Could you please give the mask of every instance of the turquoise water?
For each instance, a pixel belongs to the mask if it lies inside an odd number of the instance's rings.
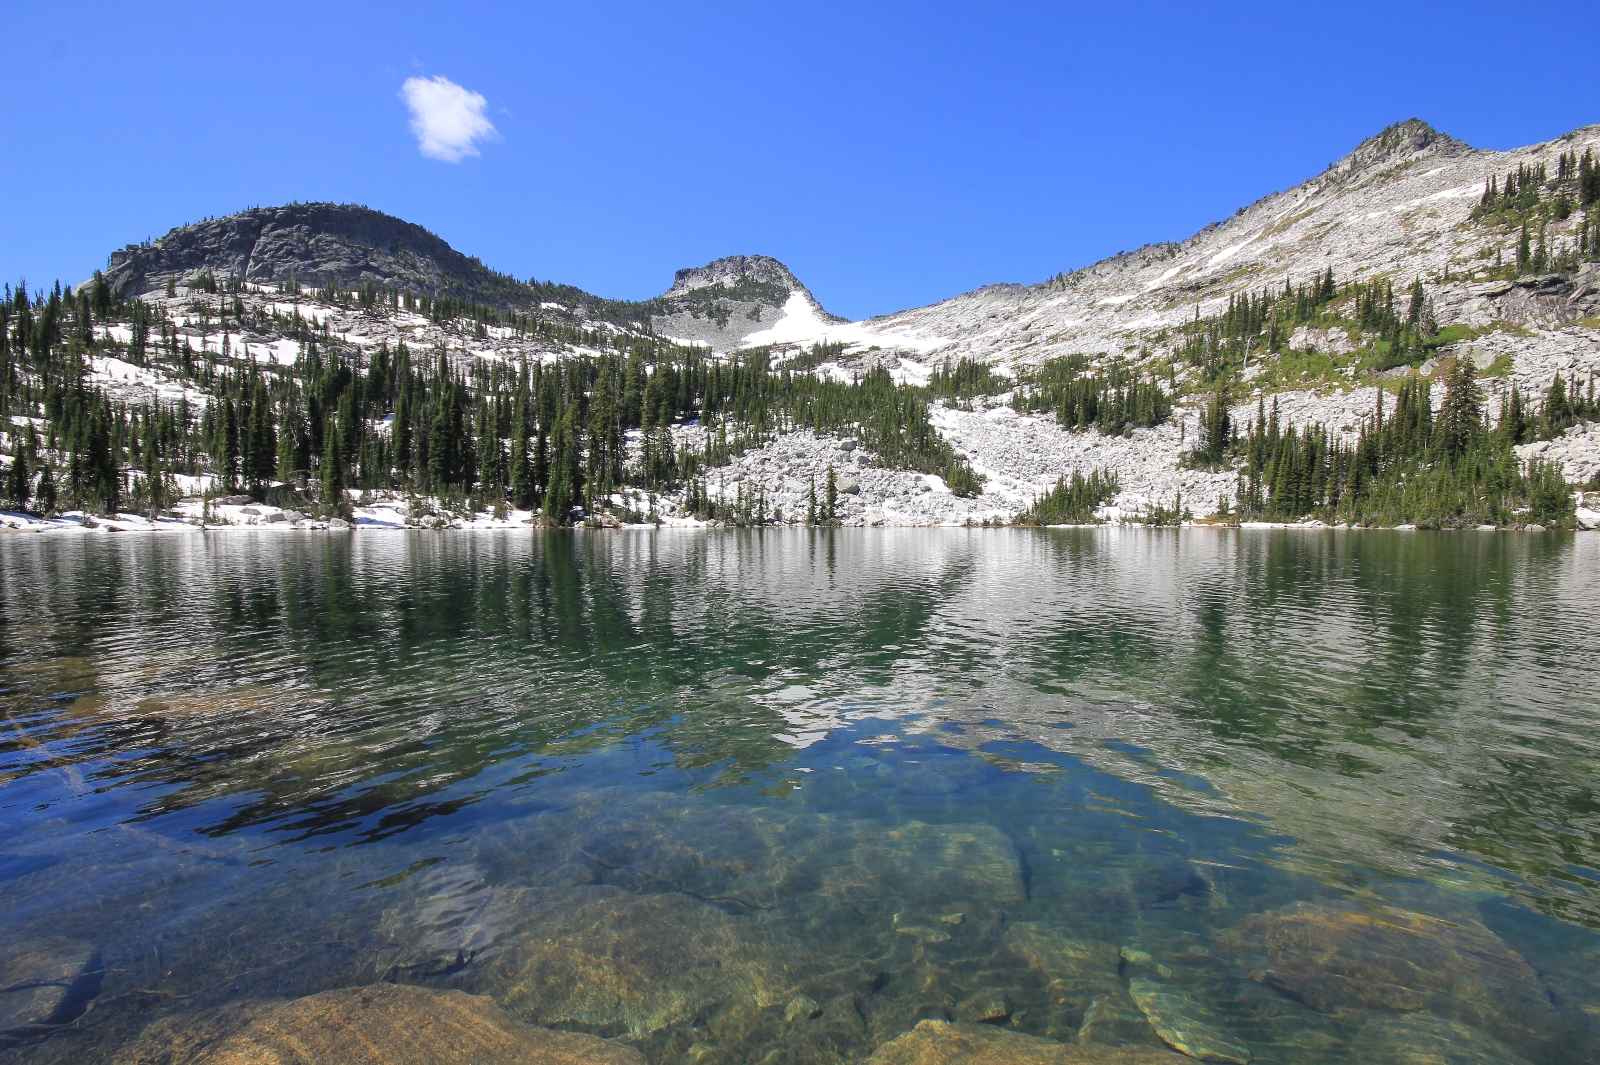
[[[523,1021],[622,1038],[659,1063],[857,1061],[925,1017],[984,1023],[1073,1044],[1172,1044],[1178,1032],[1213,1060],[1585,1062],[1600,1059],[1600,536],[1271,531],[767,531],[5,538],[0,551],[0,1062],[128,1060],[141,1039],[233,1004],[390,980],[488,995]]]

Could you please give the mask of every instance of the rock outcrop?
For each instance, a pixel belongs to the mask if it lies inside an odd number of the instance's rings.
[[[181,285],[207,274],[217,279],[236,278],[259,286],[294,281],[311,288],[333,282],[350,290],[369,284],[430,295],[447,295],[503,305],[530,302],[533,293],[526,286],[461,253],[425,228],[362,206],[316,203],[260,208],[173,229],[163,237],[143,245],[131,245],[112,254],[106,277],[114,293],[129,298],[159,291],[169,279]]]

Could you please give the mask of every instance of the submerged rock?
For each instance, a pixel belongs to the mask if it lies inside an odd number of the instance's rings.
[[[1444,920],[1405,910],[1371,913],[1301,903],[1247,918],[1220,939],[1223,948],[1237,952],[1253,979],[1324,1013],[1352,1007],[1400,1012],[1427,1011],[1485,1029],[1513,1043],[1559,1043],[1565,1027],[1534,970],[1521,955],[1481,924]]]
[[[67,1023],[83,1013],[90,1001],[100,992],[103,970],[98,951],[84,944],[64,939],[29,944],[0,966],[0,1039],[26,1036],[41,1028]]]
[[[891,899],[942,915],[963,904],[998,906],[1018,904],[1025,898],[1019,858],[1010,838],[992,826],[979,824],[937,825],[914,821],[892,826],[872,821],[838,821],[810,816],[784,827],[778,857],[730,883],[730,894],[767,906],[817,893],[834,906]]]
[[[786,1023],[791,1023],[800,1019],[811,1019],[821,1015],[822,1009],[814,1000],[804,995],[796,995],[786,1004],[784,1018]]]
[[[520,926],[533,918],[555,892],[524,888],[491,887],[479,869],[470,863],[451,863],[424,873],[415,883],[417,898],[385,911],[379,930],[389,942],[374,956],[374,973],[379,979],[412,981],[429,976],[447,975],[498,951]]]
[[[1129,982],[1129,990],[1135,1002],[1163,1041],[1186,1055],[1202,1060],[1247,1065],[1252,1056],[1247,1048],[1231,1040],[1214,1026],[1216,1019],[1213,1013],[1187,992],[1143,978],[1135,978]]]
[[[1058,1023],[1051,1026],[1051,1034],[1070,1034],[1057,1029],[1062,1022],[1077,1029],[1085,1010],[1100,996],[1125,994],[1118,976],[1118,949],[1108,943],[1076,940],[1043,925],[1030,922],[1019,922],[1008,927],[1002,941],[1005,949],[1022,960],[1045,981],[1044,991],[1047,1002],[1058,1016]]]
[[[681,892],[744,915],[781,908],[791,915],[879,902],[891,913],[911,909],[930,914],[933,921],[961,910],[1015,905],[1025,899],[1019,856],[1009,836],[990,825],[844,819],[801,809],[764,810],[685,804],[681,796],[663,793],[632,797],[620,805],[610,793],[588,797],[564,809],[559,818],[530,819],[520,850],[537,849],[592,868],[596,880],[638,894]],[[821,786],[808,780],[806,790]]]
[[[1094,998],[1085,1012],[1077,1034],[1077,1040],[1080,1045],[1100,1045],[1159,1044],[1159,1038],[1149,1022],[1128,995],[1121,993],[1107,993]]]
[[[1073,939],[1043,925],[1030,922],[1018,922],[1008,929],[1003,940],[1004,946],[1048,980],[1065,979],[1115,980],[1119,957],[1118,948],[1106,943]]]
[[[1425,1012],[1377,1017],[1364,1026],[1352,1043],[1347,1061],[1352,1065],[1527,1065],[1527,1061],[1498,1041],[1471,1027]]]
[[[325,992],[290,1001],[231,1011],[186,1026],[184,1017],[153,1024],[133,1047],[118,1055],[115,1061],[128,1065],[162,1062],[174,1065],[475,1065],[644,1065],[644,1058],[631,1047],[588,1035],[539,1029],[514,1020],[486,997],[379,983],[366,987]]]
[[[1003,992],[996,991],[981,991],[965,999],[956,1006],[955,1013],[959,1020],[974,1023],[998,1023],[1010,1017],[1011,1009]]]
[[[769,1005],[790,998],[787,960],[803,953],[795,944],[745,918],[731,916],[715,907],[676,893],[636,896],[608,887],[580,888],[542,912],[509,950],[455,978],[468,990],[489,991],[512,1012],[537,1024],[579,1026],[598,1033],[639,1037],[689,1020],[710,1007],[734,999]]]
[[[1058,1043],[987,1025],[954,1024],[924,1019],[909,1032],[879,1047],[868,1060],[868,1065],[1181,1065],[1185,1059],[1166,1050],[1140,1046],[1081,1046]]]

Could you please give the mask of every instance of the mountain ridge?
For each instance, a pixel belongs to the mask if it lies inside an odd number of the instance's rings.
[[[807,514],[830,470],[844,472],[835,520],[856,525],[1010,521],[1079,473],[1116,486],[1107,515],[1228,514],[1228,499],[1250,499],[1249,512],[1301,520],[1319,506],[1331,522],[1336,503],[1292,507],[1262,488],[1265,421],[1321,435],[1318,456],[1351,454],[1398,391],[1435,407],[1458,368],[1478,371],[1485,422],[1518,397],[1554,414],[1501,440],[1494,462],[1517,465],[1523,502],[1545,470],[1563,466],[1574,483],[1600,486],[1600,423],[1591,384],[1600,366],[1600,125],[1505,153],[1474,148],[1411,119],[1365,139],[1335,165],[1175,242],[1147,245],[1031,285],[995,284],[925,306],[852,323],[827,314],[790,269],[772,257],[736,254],[677,271],[665,293],[648,301],[608,301],[575,288],[500,276],[416,227],[361,208],[304,205],[202,223],[117,257],[110,276],[17,313],[69,326],[28,327],[29,345],[61,343],[55,379],[83,381],[126,409],[209,411],[210,428],[190,427],[180,466],[238,485],[215,450],[237,436],[214,418],[219,401],[248,405],[261,387],[294,452],[275,466],[301,480],[319,464],[330,409],[354,452],[346,474],[366,490],[413,493],[440,482],[461,499],[506,498],[516,419],[564,449],[566,499],[542,520],[567,523],[572,484],[600,483],[594,503],[688,515]],[[442,473],[422,459],[420,429],[460,444]],[[307,269],[331,280],[315,290],[283,285]],[[542,380],[534,406],[515,397],[524,379]],[[448,299],[401,290],[408,283],[461,293]],[[1246,458],[1230,426],[1258,439]],[[1391,524],[1416,511],[1382,502]],[[1503,501],[1490,517],[1503,524],[1516,512]],[[45,394],[43,376],[17,399]],[[1197,441],[1223,439],[1196,460]],[[138,297],[118,305],[110,285]]]

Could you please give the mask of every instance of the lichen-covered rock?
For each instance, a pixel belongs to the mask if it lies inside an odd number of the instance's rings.
[[[518,1022],[485,997],[413,987],[379,984],[366,987],[325,992],[286,1002],[228,1011],[190,1024],[182,1016],[151,1026],[135,1045],[115,1057],[123,1065],[391,1065],[644,1065],[644,1058],[631,1047],[589,1035],[544,1030]]]
[[[1165,1050],[1141,1046],[1085,1046],[1057,1043],[989,1025],[955,1024],[924,1020],[911,1031],[879,1047],[868,1060],[868,1065],[1181,1065],[1186,1059]]]
[[[1162,1040],[1180,1052],[1197,1059],[1247,1065],[1251,1058],[1250,1050],[1220,1030],[1219,1020],[1214,1013],[1185,991],[1147,979],[1135,978],[1129,982],[1129,993]]]

